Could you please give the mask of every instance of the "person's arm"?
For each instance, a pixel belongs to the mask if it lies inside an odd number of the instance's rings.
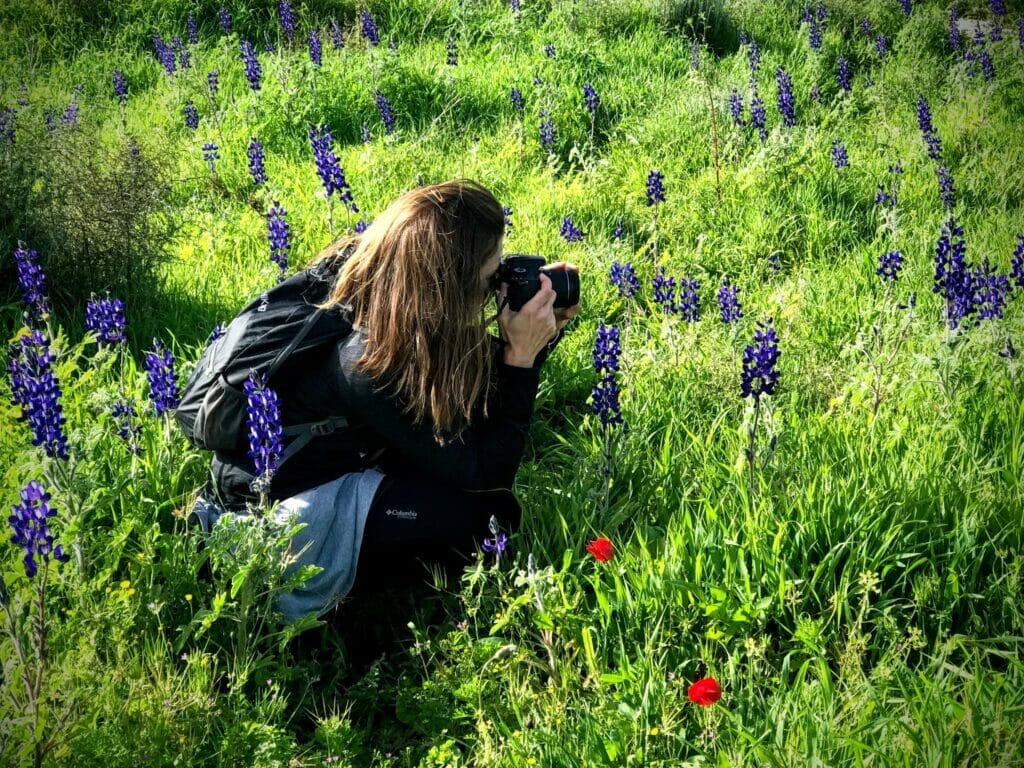
[[[476,419],[459,437],[451,439],[442,447],[436,440],[430,423],[415,424],[394,397],[378,390],[375,382],[354,369],[352,363],[361,350],[346,345],[341,352],[353,357],[342,361],[342,369],[348,371],[347,406],[380,437],[386,448],[391,464],[406,464],[417,473],[427,475],[452,486],[470,490],[511,488],[524,453],[539,380],[539,370],[532,367],[516,367],[495,360],[495,390],[487,419]]]

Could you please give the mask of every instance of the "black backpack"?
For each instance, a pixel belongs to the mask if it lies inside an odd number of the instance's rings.
[[[338,310],[326,311],[315,306],[325,300],[333,284],[336,270],[319,264],[291,277],[260,296],[241,311],[231,322],[223,334],[205,348],[188,379],[174,417],[193,446],[208,450],[241,453],[248,452],[247,399],[242,386],[253,370],[267,381],[291,358],[342,338],[352,331],[351,323]],[[281,456],[281,464],[299,451],[315,436],[330,433],[348,424],[342,416],[309,423],[283,426],[284,435],[292,438]]]

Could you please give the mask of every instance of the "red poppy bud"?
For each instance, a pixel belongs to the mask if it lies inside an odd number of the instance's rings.
[[[608,538],[600,537],[590,542],[586,547],[586,551],[593,555],[595,559],[601,562],[608,562],[614,557],[614,551],[612,543]]]
[[[687,693],[689,699],[694,703],[701,706],[709,706],[719,701],[722,695],[722,690],[718,682],[712,677],[705,677],[695,682],[689,686]]]

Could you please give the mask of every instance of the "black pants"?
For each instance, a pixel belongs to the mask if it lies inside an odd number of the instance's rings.
[[[508,534],[518,529],[521,519],[521,509],[513,494],[508,490],[478,491],[449,490],[419,479],[388,475],[383,480],[375,496],[366,521],[354,585],[350,593],[354,596],[364,595],[381,589],[430,580],[431,568],[439,568],[451,577],[457,577],[465,565],[473,561],[484,540],[493,537],[489,528],[491,516],[495,518],[500,530]]]

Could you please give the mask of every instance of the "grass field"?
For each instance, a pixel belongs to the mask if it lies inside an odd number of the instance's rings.
[[[134,3],[16,0],[0,9],[0,320],[9,347],[0,408],[0,492],[16,541],[1,546],[0,764],[100,766],[1024,766],[1024,204],[1024,12],[1018,2],[857,2],[572,0],[339,2],[226,1],[231,31],[225,31],[217,0]],[[185,521],[210,457],[190,447],[168,414],[157,415],[145,358],[159,339],[182,382],[214,329],[279,279],[268,236],[268,212],[287,223],[287,274],[407,189],[459,176],[482,181],[510,210],[505,249],[579,264],[584,307],[544,369],[527,456],[516,483],[525,521],[501,559],[486,554],[460,580],[343,606],[325,620],[282,625],[274,609],[289,532],[263,521],[216,533],[205,545]],[[108,295],[124,302],[126,341],[103,344],[86,327],[86,300]],[[327,127],[357,211],[322,185],[309,135]],[[24,532],[38,525],[43,503],[55,550],[25,566]],[[24,289],[29,250],[46,276],[47,313]],[[595,370],[595,343],[614,326],[619,370]],[[719,291],[736,287],[741,316],[723,322]],[[765,369],[768,323],[778,337],[777,384]],[[691,683],[715,678],[722,698],[701,706]],[[619,391],[618,409],[595,410],[596,386]],[[253,179],[251,141],[260,141],[265,181]],[[250,42],[259,67],[258,90],[241,52]],[[586,547],[606,537],[614,554],[597,558]]]

